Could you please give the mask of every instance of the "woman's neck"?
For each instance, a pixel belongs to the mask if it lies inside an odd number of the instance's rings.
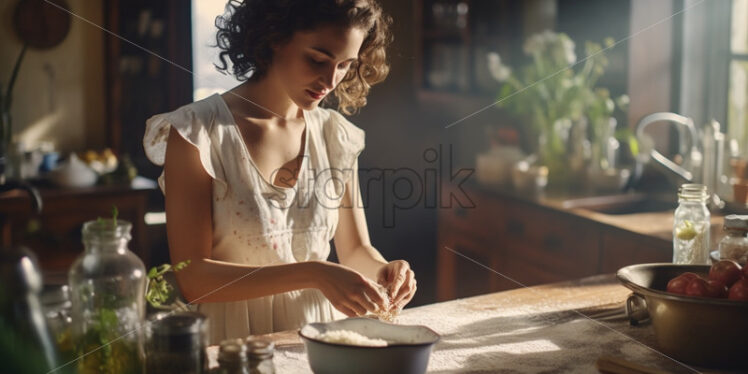
[[[289,98],[287,94],[278,88],[279,86],[273,83],[269,77],[265,77],[259,81],[247,81],[229,91],[229,95],[233,95],[242,111],[241,116],[261,119],[294,119],[300,117],[300,108]]]

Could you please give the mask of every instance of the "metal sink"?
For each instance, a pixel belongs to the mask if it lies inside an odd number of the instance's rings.
[[[562,206],[566,209],[581,209],[611,215],[620,215],[652,212],[673,211],[677,206],[677,201],[654,195],[635,193],[630,194],[625,194],[577,198],[563,201]]]

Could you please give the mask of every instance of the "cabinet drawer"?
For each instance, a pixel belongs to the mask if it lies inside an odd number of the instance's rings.
[[[605,231],[602,238],[602,243],[600,273],[613,273],[625,266],[639,263],[672,262],[672,242],[663,239],[646,236],[611,228]]]
[[[536,263],[527,261],[521,258],[508,257],[504,259],[500,265],[501,273],[506,277],[502,277],[501,283],[505,289],[512,289],[537,285],[557,282],[570,279],[569,277],[554,271],[554,269],[547,269]]]
[[[547,272],[561,276],[559,280],[596,274],[599,261],[599,249],[601,241],[601,231],[598,225],[569,215],[527,205],[517,204],[513,209],[504,226],[502,241],[506,243],[506,257],[518,260],[534,266]]]
[[[499,280],[497,275],[491,269],[496,270],[498,266],[498,252],[495,240],[486,239],[481,236],[470,235],[446,226],[443,231],[438,232],[437,265],[437,293],[440,301],[449,300],[459,297],[465,297],[492,292],[496,290],[495,286]]]
[[[439,226],[440,230],[451,230],[458,232],[462,235],[469,235],[480,238],[496,240],[498,229],[503,226],[505,211],[501,202],[494,198],[488,197],[480,193],[473,193],[472,189],[469,197],[474,207],[462,206],[454,202],[450,207],[444,207],[440,210],[439,219]]]

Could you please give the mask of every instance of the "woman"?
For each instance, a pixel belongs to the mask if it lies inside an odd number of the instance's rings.
[[[338,109],[348,115],[364,105],[370,87],[386,78],[385,48],[389,43],[389,19],[374,0],[247,0],[242,2],[230,1],[228,14],[217,18],[217,41],[223,70],[229,71],[244,83],[221,95],[217,94],[148,120],[144,144],[149,159],[165,168],[159,181],[166,198],[167,229],[172,262],[191,260],[190,265],[176,275],[183,295],[211,320],[211,341],[298,328],[307,323],[402,308],[413,298],[417,283],[407,262],[400,260],[387,262],[370,243],[358,185],[357,158],[364,147],[364,132],[334,110],[319,108],[320,101],[336,99]],[[333,238],[340,264],[326,261]]]

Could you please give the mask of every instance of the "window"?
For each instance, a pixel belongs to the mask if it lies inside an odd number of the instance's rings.
[[[193,70],[193,100],[199,100],[216,93],[221,93],[236,86],[240,83],[231,75],[225,75],[217,70],[214,65],[220,62],[218,56],[219,48],[210,46],[216,43],[215,37],[216,33],[215,18],[223,13],[226,4],[226,0],[192,0],[192,36]]]
[[[716,1],[684,0],[681,9],[685,9],[680,27],[682,35],[679,47],[682,51],[679,89],[680,103],[674,110],[693,119],[697,125],[703,125],[713,118],[722,124],[722,129],[732,141],[729,150],[731,156],[748,157],[748,0],[724,0]]]
[[[727,131],[731,139],[735,139],[739,142],[741,153],[746,157],[748,149],[748,0],[732,0],[732,6],[730,32],[729,71],[729,88],[727,106]]]

